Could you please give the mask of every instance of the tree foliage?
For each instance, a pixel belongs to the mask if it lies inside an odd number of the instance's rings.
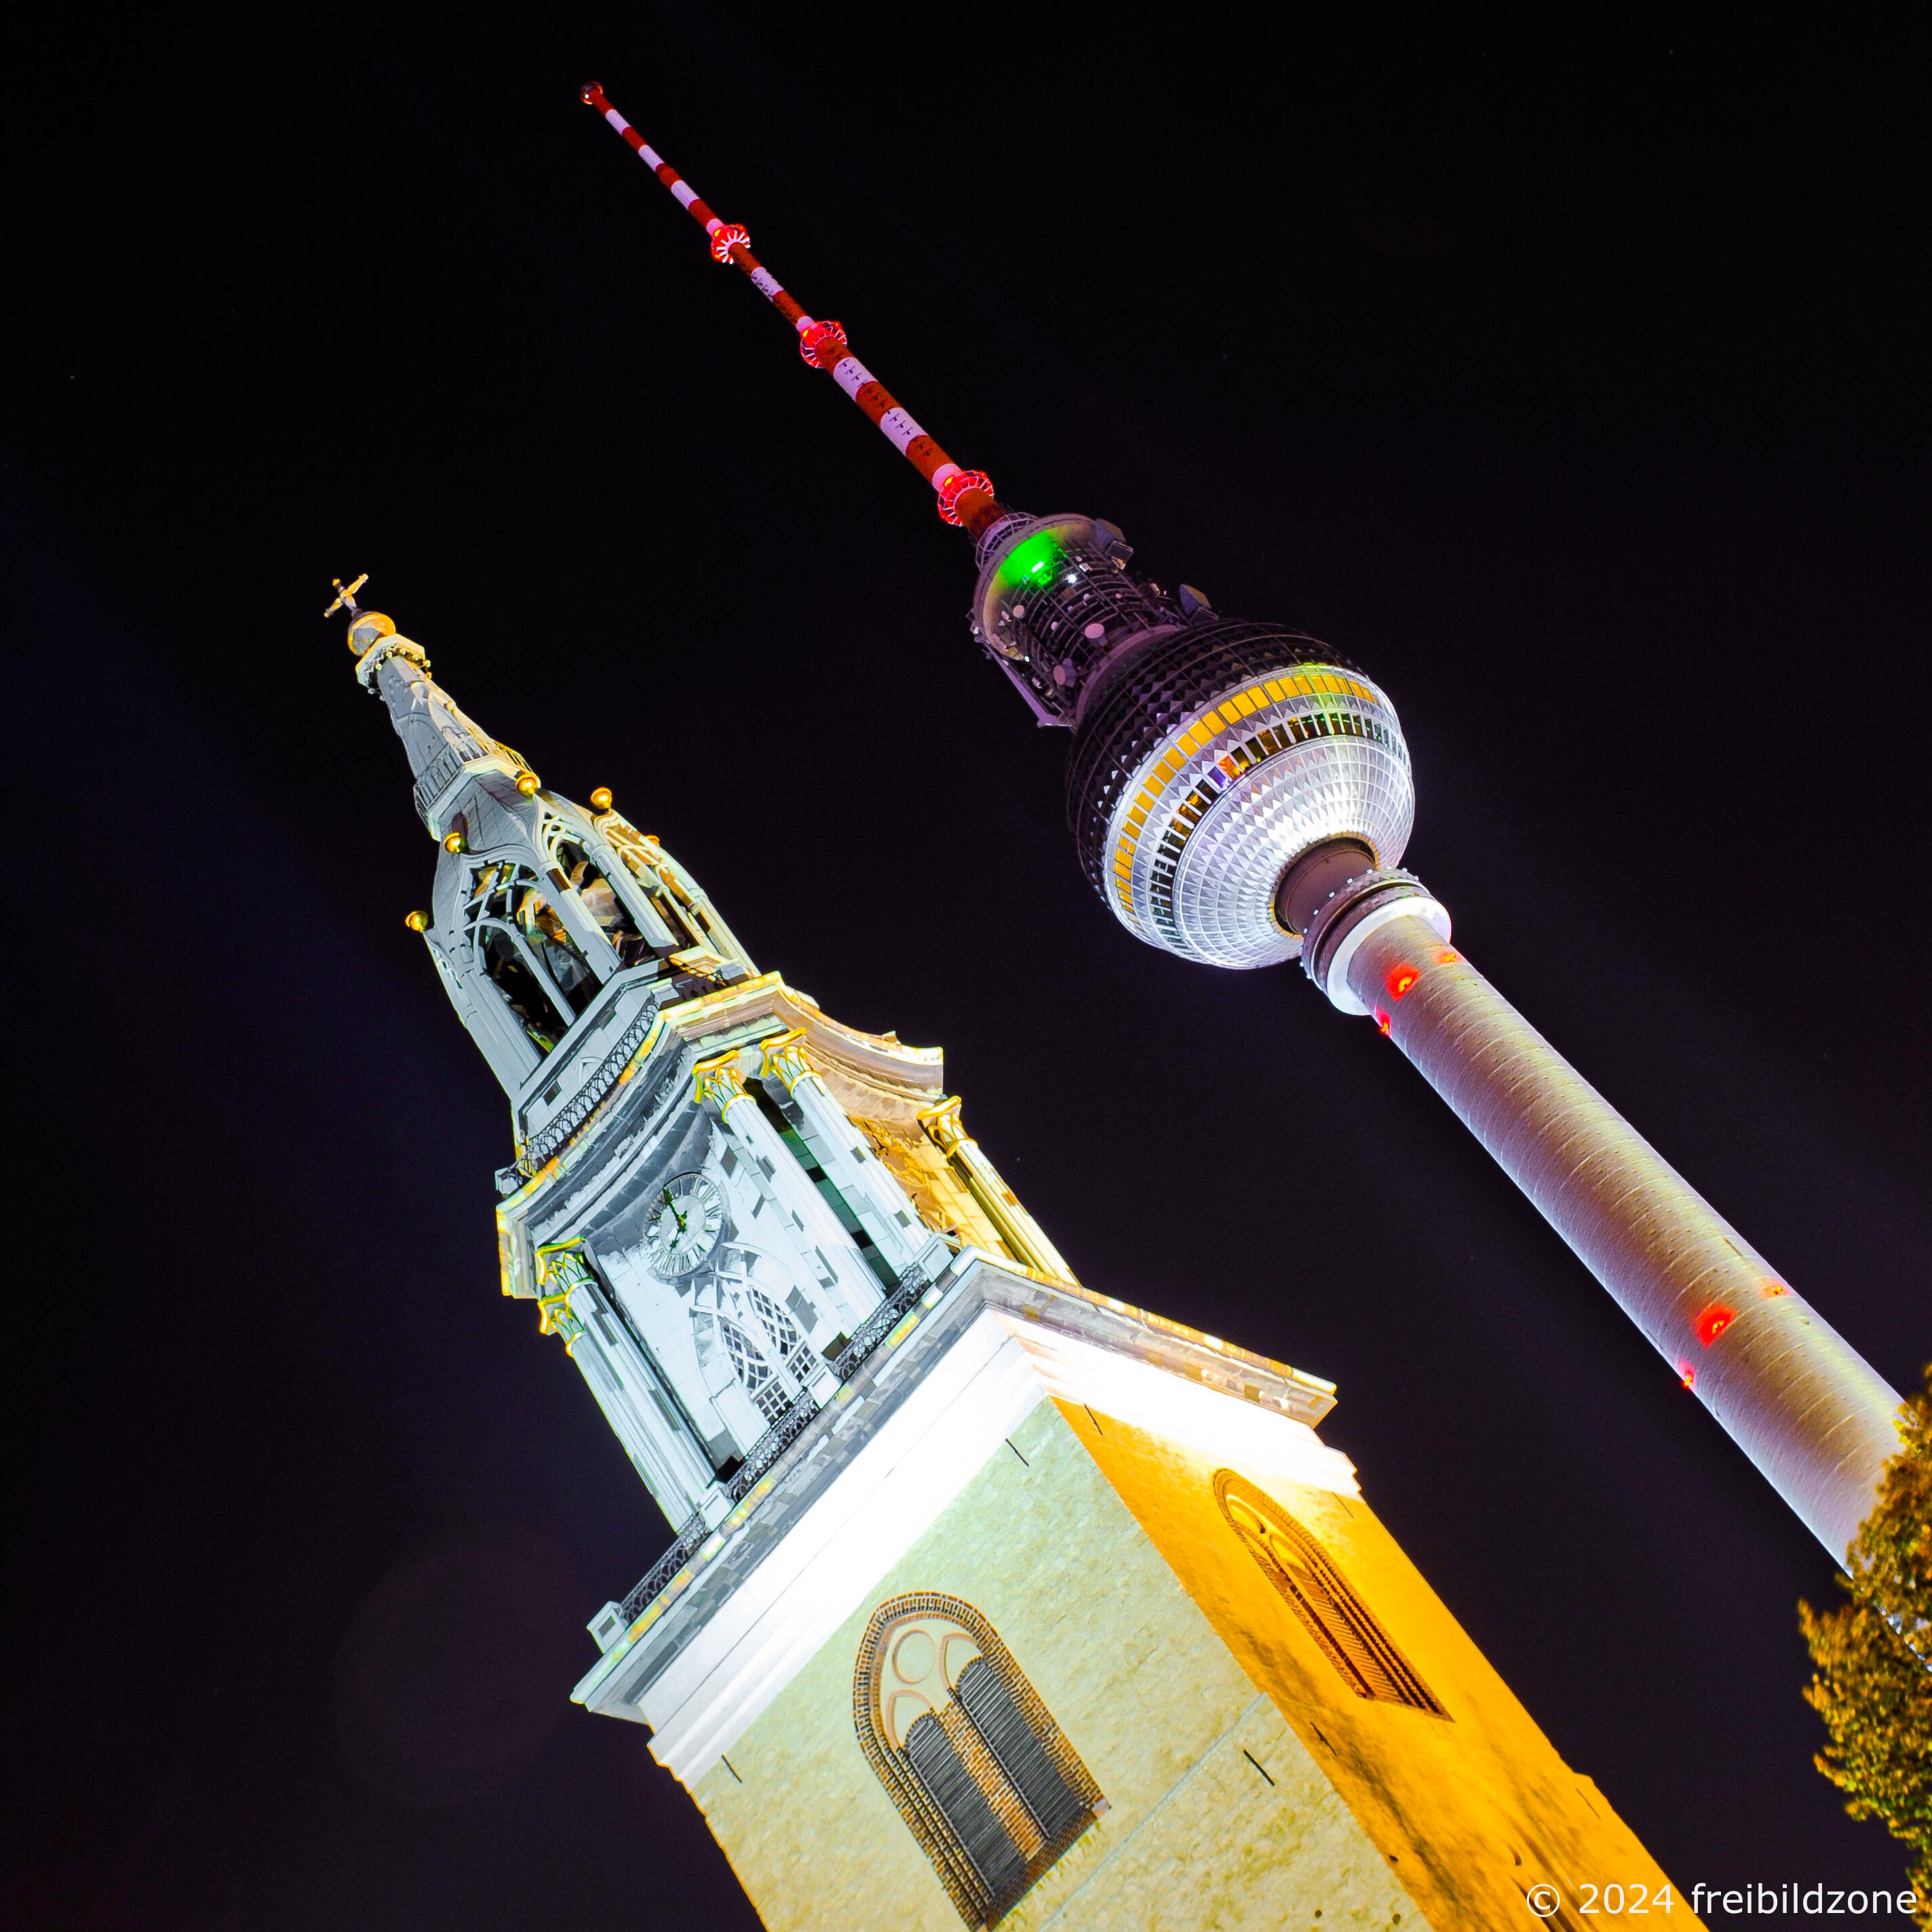
[[[1921,1902],[1916,1922],[1932,1926],[1932,1365],[1927,1367],[1925,1388],[1904,1405],[1901,1451],[1887,1466],[1876,1504],[1850,1552],[1850,1574],[1837,1580],[1849,1601],[1823,1614],[1800,1602],[1799,1619],[1815,1670],[1804,1698],[1822,1716],[1829,1740],[1814,1760],[1820,1770],[1846,1794],[1846,1809],[1854,1817],[1879,1819],[1918,1854],[1910,1878]]]

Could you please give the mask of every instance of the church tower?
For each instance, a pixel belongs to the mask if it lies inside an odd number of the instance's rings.
[[[469,718],[434,680],[424,650],[355,598],[344,591],[358,680],[383,701],[410,756],[417,812],[440,848],[429,912],[411,914],[452,1001],[510,1099],[515,1159],[496,1177],[502,1285],[567,1352],[675,1534],[668,1552],[589,1626],[601,1654],[574,1694],[591,1712],[648,1726],[651,1752],[691,1792],[765,1922],[775,1929],[1400,1927],[1481,1932],[1518,1924],[1697,1922],[1600,1792],[1564,1762],[1375,1516],[1348,1459],[1317,1433],[1336,1400],[1332,1384],[1085,1286],[967,1132],[938,1052],[848,1026],[749,957],[688,872],[598,790],[580,807]]]

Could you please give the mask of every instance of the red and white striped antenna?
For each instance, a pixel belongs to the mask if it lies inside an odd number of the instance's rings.
[[[602,115],[706,232],[714,260],[736,266],[796,332],[800,353],[808,364],[830,373],[842,388],[934,489],[939,516],[977,538],[1004,513],[994,499],[992,482],[982,471],[962,470],[849,350],[845,332],[838,322],[812,317],[753,254],[745,227],[723,221],[609,102],[599,84],[592,82],[580,89],[580,98]]]

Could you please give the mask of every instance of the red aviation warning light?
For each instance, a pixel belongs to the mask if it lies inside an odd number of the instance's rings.
[[[978,537],[1002,516],[989,478],[981,471],[962,470],[849,351],[844,332],[838,322],[812,317],[752,253],[746,228],[724,222],[611,104],[595,82],[580,89],[581,100],[596,110],[706,231],[714,259],[738,267],[798,334],[801,355],[812,366],[826,370],[898,451],[933,485],[941,519]]]
[[[1694,1330],[1700,1345],[1708,1348],[1724,1333],[1736,1318],[1735,1310],[1721,1304],[1713,1304],[1703,1310],[1696,1318]]]

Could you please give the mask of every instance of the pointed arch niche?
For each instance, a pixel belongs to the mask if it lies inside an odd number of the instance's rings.
[[[469,950],[468,975],[473,984],[491,983],[522,1030],[542,1055],[549,1054],[597,992],[596,973],[545,898],[542,882],[530,868],[506,860],[482,865],[472,877],[463,916]]]
[[[1226,1520],[1254,1560],[1310,1633],[1351,1690],[1360,1697],[1402,1705],[1447,1720],[1448,1713],[1316,1539],[1268,1494],[1232,1471],[1222,1468],[1213,1477],[1214,1494]]]
[[[862,1749],[969,1927],[990,1927],[1005,1913],[1107,1808],[1099,1787],[988,1620],[962,1599],[922,1592],[890,1598],[873,1614],[859,1648],[854,1689],[855,1725]]]

